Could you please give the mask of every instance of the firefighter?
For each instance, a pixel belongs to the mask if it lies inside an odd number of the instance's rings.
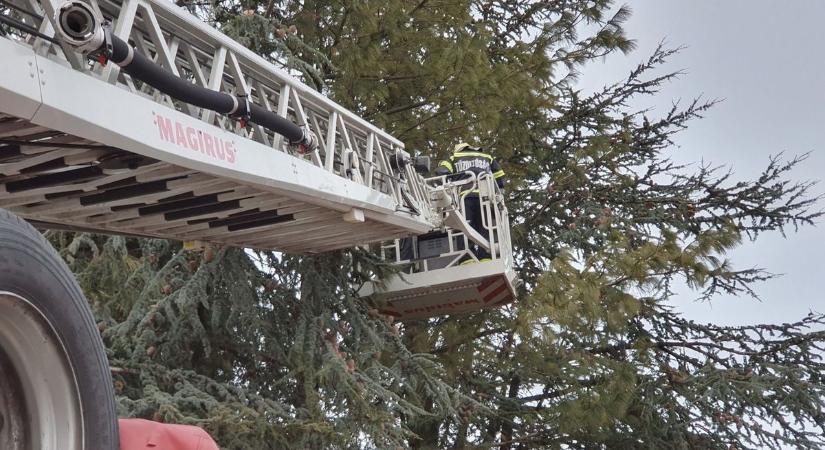
[[[467,142],[458,144],[454,147],[453,152],[447,160],[441,161],[436,170],[437,175],[472,173],[476,176],[486,173],[492,174],[499,188],[504,189],[505,174],[498,162],[490,154],[483,152],[483,148],[470,146]],[[464,203],[466,218],[470,225],[486,239],[489,239],[488,231],[482,224],[482,208],[478,188],[475,189],[466,189],[461,193]],[[471,249],[480,262],[490,260],[490,253],[471,242]],[[462,264],[474,262],[474,259],[466,259]]]

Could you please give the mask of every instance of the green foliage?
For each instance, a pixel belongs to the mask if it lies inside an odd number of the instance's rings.
[[[820,448],[825,430],[825,366],[822,361],[825,317],[814,314],[792,324],[724,327],[687,321],[669,306],[674,283],[686,283],[709,301],[719,294],[754,295],[754,283],[773,276],[760,268],[739,270],[725,255],[744,239],[756,239],[760,233],[811,224],[819,215],[810,183],[792,183],[788,174],[805,158],[771,159],[760,178],[735,182],[717,166],[680,167],[669,160],[674,135],[713,106],[714,101],[678,104],[658,117],[629,107],[633,99],[652,94],[679,74],[653,75],[675,51],[660,47],[623,80],[591,95],[576,91],[576,76],[590,61],[634,46],[621,27],[630,12],[607,1],[276,1],[181,3],[269,59],[303,75],[306,82],[404,140],[409,149],[440,157],[457,141],[475,141],[495,153],[510,177],[507,192],[520,274],[525,283],[517,305],[467,316],[394,324],[353,293],[369,271],[388,273],[372,256],[356,250],[308,258],[214,247],[196,254],[169,242],[51,232],[50,236],[77,274],[97,313],[110,356],[122,414],[205,426],[225,448],[687,448]]]

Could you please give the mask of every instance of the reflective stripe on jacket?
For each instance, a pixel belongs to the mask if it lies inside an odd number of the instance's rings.
[[[452,154],[448,160],[441,161],[435,172],[440,175],[453,174],[468,172],[474,173],[477,176],[486,173],[491,173],[495,178],[497,183],[500,188],[504,188],[504,179],[505,173],[497,161],[490,155],[486,153],[475,151],[459,151]],[[478,193],[477,189],[462,192],[462,196],[471,193]]]

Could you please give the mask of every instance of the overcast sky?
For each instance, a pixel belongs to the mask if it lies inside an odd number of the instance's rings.
[[[783,2],[764,0],[713,1],[709,0],[633,0],[628,3],[634,12],[626,27],[630,37],[637,41],[637,49],[628,56],[618,55],[584,69],[580,86],[588,91],[625,77],[631,68],[652,53],[656,45],[663,39],[671,46],[687,46],[666,67],[672,71],[684,69],[686,74],[666,87],[658,96],[644,100],[639,106],[654,106],[659,114],[669,108],[673,99],[689,100],[698,95],[725,100],[707,114],[706,118],[695,122],[676,138],[678,146],[670,155],[679,162],[707,161],[733,166],[737,178],[755,178],[768,162],[769,156],[784,151],[788,156],[810,152],[810,158],[792,174],[798,180],[825,180],[825,51],[825,0],[799,0]],[[721,297],[710,303],[694,303],[695,294],[687,292],[675,301],[688,318],[727,324],[735,324],[794,321],[812,310],[825,313],[825,226],[825,222],[815,227],[806,227],[795,233],[790,229],[786,239],[778,233],[763,236],[753,243],[747,242],[732,254],[732,261],[741,268],[759,266],[784,276],[756,285],[763,302],[747,298]],[[816,193],[825,192],[824,183],[814,188]]]

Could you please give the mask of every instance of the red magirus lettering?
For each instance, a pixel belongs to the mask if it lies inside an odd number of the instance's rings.
[[[222,140],[218,140],[219,144],[216,146],[215,150],[216,154],[219,159],[224,160],[226,160],[224,147],[226,143]]]
[[[210,146],[207,146],[206,151],[206,153],[214,158],[216,158],[215,152],[215,148],[219,147],[220,146],[220,142],[219,138],[216,137],[213,139],[214,145]]]
[[[220,137],[212,135],[195,127],[186,125],[173,119],[167,118],[155,113],[155,123],[157,124],[159,137],[164,141],[174,144],[181,148],[198,151],[215,159],[234,164],[237,159],[237,150],[232,141],[224,141]]]
[[[198,148],[203,154],[204,150],[204,134],[202,131],[198,130],[198,138],[199,146]]]
[[[226,153],[226,161],[230,163],[234,163],[235,161],[235,155],[236,149],[234,148],[234,144],[231,142],[227,142],[225,147]]]
[[[175,143],[175,139],[174,135],[173,126],[171,120],[163,117],[157,114],[155,117],[161,139],[165,140],[172,143]]]
[[[184,148],[188,148],[187,145],[183,125],[179,122],[175,122],[175,126],[176,144]]]
[[[207,133],[203,133],[204,141],[204,146],[201,152],[205,152],[211,154],[213,150],[213,146],[214,144],[213,139],[211,135]]]
[[[193,150],[197,151],[199,150],[198,141],[196,138],[196,130],[191,127],[186,127],[186,135],[189,148]]]

